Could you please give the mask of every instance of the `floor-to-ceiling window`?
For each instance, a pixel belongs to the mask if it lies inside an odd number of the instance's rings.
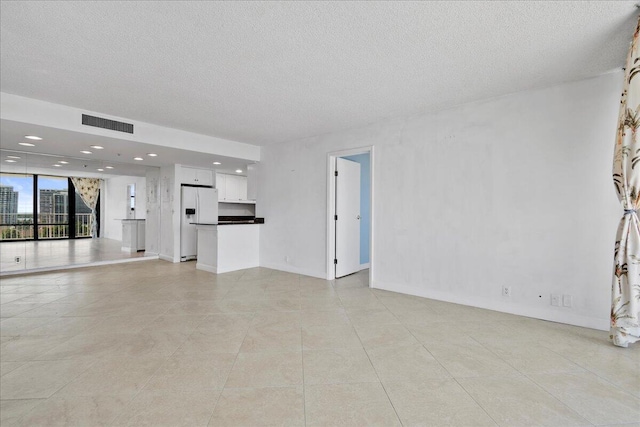
[[[76,192],[70,179],[65,177],[29,174],[3,173],[0,176],[0,241],[35,240],[44,240],[91,237],[92,216],[91,211]]]
[[[34,182],[33,175],[27,174],[14,174],[2,173],[0,176],[0,240],[29,240],[34,238]]]
[[[56,239],[69,237],[69,191],[68,178],[40,175],[36,175],[37,187],[37,210],[38,214],[37,218],[38,236],[39,239]]]

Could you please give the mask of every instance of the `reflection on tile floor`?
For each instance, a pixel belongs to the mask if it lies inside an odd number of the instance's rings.
[[[116,240],[103,238],[91,239],[84,239],[48,240],[17,242],[0,242],[0,273],[12,272],[63,266],[89,264],[97,262],[123,260],[144,257],[145,252],[130,253],[121,251],[122,242]],[[16,257],[20,257],[20,262],[16,264]]]
[[[333,282],[261,268],[216,275],[197,270],[194,263],[175,264],[153,260],[142,263],[130,263],[2,278],[0,285],[0,425],[5,426],[55,425],[67,426],[130,425],[177,426],[340,425],[579,426],[602,425],[636,425],[640,422],[640,345],[623,350],[608,343],[607,333],[367,288],[367,270]]]

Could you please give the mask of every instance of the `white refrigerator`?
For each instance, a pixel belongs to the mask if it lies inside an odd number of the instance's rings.
[[[218,224],[218,198],[217,189],[209,187],[188,186],[184,185],[181,188],[181,222],[180,245],[180,256],[181,262],[197,258],[197,233],[195,223]]]

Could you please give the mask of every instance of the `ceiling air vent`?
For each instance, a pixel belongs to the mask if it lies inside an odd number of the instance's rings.
[[[96,127],[122,132],[133,134],[133,124],[126,123],[103,118],[82,114],[82,124],[84,125]]]

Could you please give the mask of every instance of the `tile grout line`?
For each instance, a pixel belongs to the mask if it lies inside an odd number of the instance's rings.
[[[630,396],[640,399],[640,397],[630,392],[625,389],[620,385],[599,374],[598,372],[594,371],[583,365],[579,362],[568,358],[554,350],[555,349],[550,348],[543,344],[542,346],[557,355],[565,359],[595,376],[604,381],[608,384]]]
[[[586,421],[592,425],[596,425],[584,416],[570,406],[566,403],[559,399],[556,395],[551,392],[547,390],[527,374],[523,372],[523,376],[533,383],[538,389],[546,393],[550,396],[555,400],[573,412],[578,416]]]
[[[431,351],[427,348],[425,344],[420,341],[413,333],[410,329],[407,328],[410,334],[420,343],[421,347],[425,349],[438,364],[442,369],[450,375],[451,379],[457,383],[462,389],[491,420],[497,425],[499,424],[487,411],[460,383],[456,377],[449,371]]]
[[[135,392],[131,398],[124,407],[121,413],[115,416],[107,425],[113,425],[117,420],[121,416],[126,413],[126,410],[130,407],[132,403],[137,397],[143,391],[147,385],[160,369],[165,366],[165,365],[177,350],[177,348],[174,352],[164,358],[164,359],[148,378],[144,383],[140,389]],[[162,316],[162,315],[157,316],[154,320]],[[121,346],[125,344],[123,343]]]
[[[133,395],[124,407],[122,411],[113,418],[107,425],[113,425],[117,420],[121,416],[126,413],[126,411],[131,405],[138,395],[143,391],[146,386],[160,369],[164,366],[168,359],[168,357],[159,365],[149,377],[142,387]]]
[[[144,384],[133,396],[127,403],[122,412],[118,415],[112,419],[109,425],[113,425],[121,415],[125,413],[137,396],[144,390],[147,385],[160,370],[164,367],[180,348],[195,332],[198,326],[203,323],[207,316],[206,314],[204,318],[200,323],[199,322],[190,333],[186,334],[185,340],[170,354],[164,358],[163,362],[159,365],[157,369],[152,373]],[[163,313],[154,318],[155,320],[165,315],[171,308],[167,308]],[[168,287],[168,285],[164,287]],[[217,399],[216,402],[217,405]],[[215,410],[215,404],[214,407]]]
[[[399,415],[397,410],[391,398],[390,397],[388,392],[384,384],[380,379],[379,375],[375,367],[371,361],[370,357],[368,353],[364,347],[363,348],[363,349],[374,371],[375,372],[379,382],[383,389],[391,406],[392,407],[397,418],[401,426],[405,426],[403,421]]]
[[[303,332],[302,323],[300,327],[301,345],[302,370],[302,378],[303,382],[302,386],[303,396],[303,404],[304,422],[305,427],[307,424],[307,419],[306,408],[307,404],[306,399],[306,387],[304,371],[304,349]]]
[[[510,366],[520,374],[533,382],[544,391],[555,397],[530,377],[530,375],[537,375],[535,374],[527,373],[520,370],[511,363],[499,355],[488,346],[475,339],[474,337],[469,337],[474,341]],[[601,376],[589,369],[570,359],[550,348],[544,345],[541,346],[562,358],[596,376],[611,385],[629,395],[636,397],[631,393],[629,393],[621,387]],[[564,374],[573,375],[578,374],[578,372],[565,372]],[[570,409],[574,410],[563,402],[556,398],[558,400]]]
[[[583,419],[589,423],[593,425],[590,421],[583,417],[578,413],[555,396],[543,388],[534,381],[525,373],[521,371],[511,363],[502,357],[501,357],[489,347],[474,338],[470,336],[471,339],[483,348],[511,367],[519,374],[516,378],[520,377],[525,378],[532,382],[539,390],[545,393],[550,396],[559,403],[563,406]],[[476,400],[458,380],[458,378],[455,378],[456,382],[471,396],[474,401],[487,412],[483,406],[478,402]],[[477,378],[498,377],[500,376],[495,375],[491,376],[474,377]]]
[[[41,403],[37,404],[26,413],[19,417],[19,421],[23,419],[40,406],[45,403],[57,393],[78,378],[90,369],[95,365],[99,363],[99,361],[95,361],[89,365],[86,369],[79,373],[75,376],[68,382],[64,384],[58,388],[52,393],[48,396],[43,398],[32,398],[27,400],[43,400]],[[74,360],[72,359],[54,359],[56,360],[38,361],[36,362],[54,362],[68,360]],[[1,399],[4,400],[23,400],[21,399]],[[29,363],[28,361],[24,364]]]
[[[486,408],[477,401],[469,392],[458,380],[459,379],[455,377],[451,377],[458,385],[476,404],[495,424],[499,426],[500,425],[489,413]]]
[[[390,404],[393,409],[397,419],[401,426],[404,426],[404,424],[398,413],[398,412],[393,402],[388,393],[384,384],[381,380],[378,372],[371,360],[370,356],[366,348],[363,343],[361,338],[353,324],[350,318],[349,319],[350,323],[358,338],[362,347],[362,348],[366,355],[369,362],[375,373],[379,383],[381,385]],[[377,296],[374,293],[374,297],[379,300]],[[382,303],[384,307],[384,304],[380,301],[378,302]]]
[[[223,385],[218,396],[214,405],[210,416],[207,422],[207,426],[211,425],[211,421],[213,417],[218,404],[226,388],[227,383],[231,373],[237,362],[243,344],[246,339],[249,330],[255,317],[256,317],[257,311],[253,311],[251,320],[248,323],[243,340],[239,347],[235,357],[232,365],[227,374]]]

